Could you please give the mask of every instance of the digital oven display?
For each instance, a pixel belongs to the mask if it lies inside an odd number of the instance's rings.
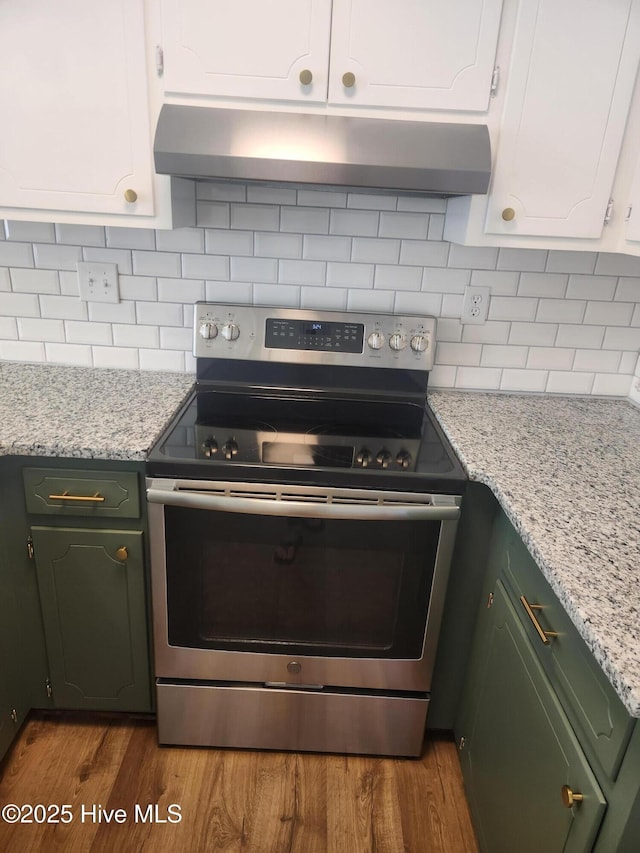
[[[265,339],[265,347],[273,349],[332,351],[350,353],[359,353],[363,352],[364,330],[363,324],[348,322],[330,322],[310,320],[268,319],[266,320]]]

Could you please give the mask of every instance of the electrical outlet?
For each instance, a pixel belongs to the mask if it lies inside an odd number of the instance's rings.
[[[113,263],[89,262],[78,262],[77,265],[80,299],[87,301],[98,302],[118,303],[120,299],[117,264]]]
[[[490,296],[490,287],[486,286],[467,286],[464,293],[463,304],[461,319],[461,324],[483,324],[486,322],[489,308]]]

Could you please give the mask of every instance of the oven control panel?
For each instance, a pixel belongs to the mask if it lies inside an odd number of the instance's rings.
[[[358,366],[390,367],[428,371],[433,367],[435,345],[436,321],[434,317],[353,312],[335,312],[212,303],[195,303],[193,352],[196,357]]]

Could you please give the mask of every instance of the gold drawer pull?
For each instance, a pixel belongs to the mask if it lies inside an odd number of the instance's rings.
[[[561,794],[563,805],[567,808],[572,808],[576,804],[582,802],[585,796],[581,793],[575,792],[566,784],[561,787]]]
[[[48,495],[49,500],[61,500],[68,501],[89,502],[93,502],[97,503],[105,501],[105,497],[96,492],[93,496],[82,496],[70,495],[67,490],[60,495]]]
[[[557,637],[559,633],[551,631],[545,631],[540,624],[534,612],[532,611],[543,609],[542,605],[530,605],[525,596],[521,594],[520,600],[524,608],[543,644],[548,645],[549,643],[549,637]]]
[[[119,561],[124,562],[128,559],[128,549],[124,546],[120,546],[116,552],[116,556]]]
[[[300,83],[306,86],[312,84],[313,76],[311,70],[305,69],[300,72],[299,77]]]

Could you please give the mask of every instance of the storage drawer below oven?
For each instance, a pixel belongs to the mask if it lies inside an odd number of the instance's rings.
[[[160,744],[327,752],[417,757],[421,754],[429,699],[425,696],[386,696],[364,693],[265,688],[253,685],[234,685],[174,683],[160,679],[157,683],[158,735]]]

